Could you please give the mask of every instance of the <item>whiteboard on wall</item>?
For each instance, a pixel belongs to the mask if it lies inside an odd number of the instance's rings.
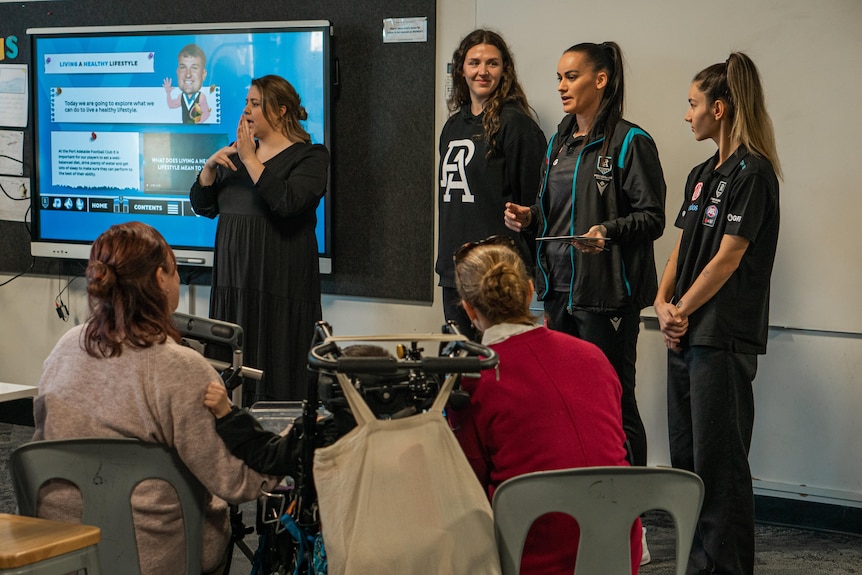
[[[691,77],[710,64],[724,61],[732,50],[747,52],[759,67],[775,129],[784,176],[781,186],[781,232],[772,283],[770,323],[775,326],[862,334],[862,175],[862,113],[857,108],[862,92],[862,3],[857,0],[727,0],[718,4],[673,0],[646,3],[638,0],[607,0],[601,3],[572,0],[533,0],[528,5],[510,0],[476,0],[476,25],[501,32],[513,51],[519,78],[547,136],[551,136],[563,115],[556,87],[556,64],[561,53],[576,42],[613,40],[621,46],[626,60],[626,117],[651,133],[658,146],[668,187],[667,227],[655,250],[660,274],[679,233],[672,225],[682,202],[684,181],[690,169],[715,153],[713,142],[695,142],[684,119]]]

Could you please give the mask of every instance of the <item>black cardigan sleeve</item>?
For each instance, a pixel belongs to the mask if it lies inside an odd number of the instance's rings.
[[[216,430],[232,454],[242,460],[251,468],[261,473],[276,475],[288,475],[296,477],[300,452],[300,448],[298,439],[301,435],[301,418],[296,422],[284,436],[263,429],[257,420],[246,410],[234,407],[228,415],[216,420]]]

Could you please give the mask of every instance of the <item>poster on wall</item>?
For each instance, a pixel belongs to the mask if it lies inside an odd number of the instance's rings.
[[[24,64],[0,64],[0,126],[7,127],[26,127],[27,123],[28,109],[28,66]]]

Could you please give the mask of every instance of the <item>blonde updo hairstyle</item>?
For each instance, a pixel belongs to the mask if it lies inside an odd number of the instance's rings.
[[[518,253],[508,246],[487,244],[474,247],[455,263],[455,272],[456,286],[461,299],[469,304],[477,311],[492,325],[503,323],[533,324],[534,320],[529,308],[532,295],[531,281],[522,259]]]

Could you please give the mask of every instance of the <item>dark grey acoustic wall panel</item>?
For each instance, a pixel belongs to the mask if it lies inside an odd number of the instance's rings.
[[[111,2],[96,0],[69,0],[0,4],[0,37],[18,36],[20,53],[13,63],[29,63],[30,51],[26,28],[205,22],[245,22],[298,20],[330,20],[334,26],[333,55],[337,63],[337,85],[333,90],[332,157],[332,234],[333,245],[332,274],[323,278],[324,293],[423,302],[433,300],[434,172],[434,107],[436,2],[432,0],[338,0],[314,2],[291,0],[260,0],[249,3],[158,0]],[[23,223],[0,221],[0,272],[17,273],[28,269],[32,261],[29,252],[29,234]],[[428,42],[383,44],[382,36],[384,18],[427,17]],[[73,272],[81,266],[39,258],[29,273],[54,274],[59,269]],[[207,283],[209,273],[188,271],[186,281]],[[25,176],[32,177],[32,153],[25,149]],[[31,126],[25,130],[25,147],[31,142]],[[235,102],[237,115],[243,102]]]

